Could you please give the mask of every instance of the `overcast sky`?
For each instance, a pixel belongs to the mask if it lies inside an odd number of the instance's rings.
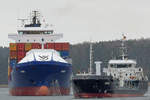
[[[30,12],[30,11],[38,9],[41,12],[45,19],[47,23],[52,24],[54,25],[54,29],[59,33],[64,33],[64,38],[60,41],[67,41],[73,44],[76,43],[80,43],[84,41],[89,41],[91,37],[93,41],[97,41],[112,40],[120,39],[122,33],[128,33],[127,36],[130,39],[146,38],[150,38],[150,0],[0,0],[0,35],[1,33],[0,41],[0,45],[3,46],[7,46],[10,41],[8,38],[8,34],[11,33],[16,33],[17,31],[17,25],[19,24],[17,20],[19,18],[27,18]]]

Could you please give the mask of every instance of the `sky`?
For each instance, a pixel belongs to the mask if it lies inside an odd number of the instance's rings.
[[[22,18],[28,18],[29,14],[32,10],[39,10],[47,23],[52,24],[55,31],[59,33],[63,33],[64,35],[63,39],[60,40],[62,41],[66,41],[71,43],[72,44],[81,43],[85,41],[89,41],[91,40],[95,42],[102,41],[116,40],[121,39],[122,34],[126,35],[128,39],[150,38],[150,0],[0,0],[0,46],[8,46],[8,44],[13,41],[9,39],[8,38],[8,34],[12,34],[17,33],[17,26],[20,24],[17,19]]]

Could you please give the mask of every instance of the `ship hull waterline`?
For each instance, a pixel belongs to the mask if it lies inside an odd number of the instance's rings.
[[[139,96],[140,97],[145,95],[143,94],[118,94],[104,93],[81,93],[77,94],[74,94],[75,98],[98,98],[111,97],[135,97]]]
[[[70,79],[72,71],[71,66],[72,65],[64,63],[52,61],[48,62],[41,62],[33,61],[31,62],[20,64],[18,64],[15,69],[13,69],[9,78],[9,91],[10,95],[15,96],[41,96],[58,95],[69,95],[70,93]]]

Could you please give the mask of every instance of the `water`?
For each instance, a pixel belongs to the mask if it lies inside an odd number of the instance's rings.
[[[0,88],[0,100],[93,100],[93,98],[91,99],[76,99],[72,96],[74,95],[66,96],[10,96],[8,92],[8,88]],[[149,90],[146,95],[145,93],[145,96],[141,97],[131,97],[117,98],[95,98],[98,100],[150,100],[150,86],[149,89]]]

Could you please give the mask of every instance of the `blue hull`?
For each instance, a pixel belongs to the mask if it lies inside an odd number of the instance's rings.
[[[36,61],[32,61],[27,63],[17,64],[17,66],[13,68],[13,71],[11,73],[9,85],[10,90],[10,94],[13,95],[18,95],[18,91],[21,91],[22,89],[22,94],[19,95],[29,95],[31,94],[26,94],[27,90],[26,92],[25,89],[30,88],[36,87],[40,88],[36,90],[38,90],[43,86],[47,87],[48,89],[56,87],[62,89],[70,89],[70,80],[72,72],[72,68],[71,64],[64,63],[52,61],[46,62],[45,61],[41,62]],[[63,93],[66,94],[68,93]],[[49,95],[51,95],[50,93]],[[17,89],[19,90],[16,90]]]

